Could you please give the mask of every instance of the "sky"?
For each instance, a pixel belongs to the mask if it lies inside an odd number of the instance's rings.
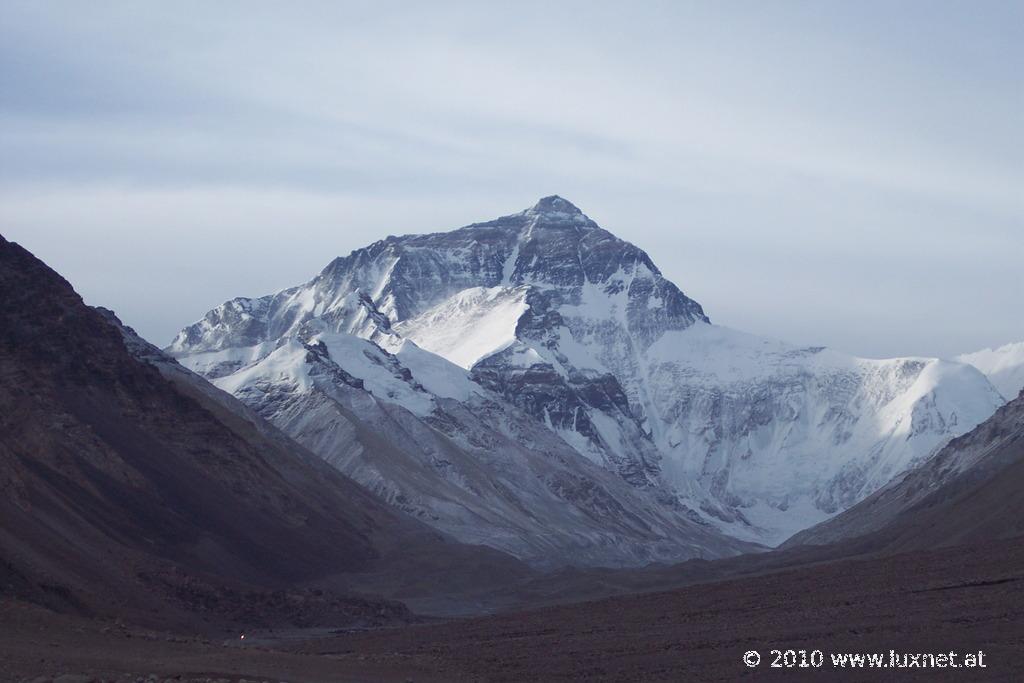
[[[563,195],[608,230],[648,251],[663,273],[703,306],[714,323],[802,344],[827,345],[862,356],[944,356],[1024,339],[1024,2],[863,1],[579,2],[53,2],[2,0],[0,4],[0,234],[25,246],[69,279],[89,303],[108,306],[151,341],[165,346],[177,331],[229,297],[266,294],[310,279],[333,258],[388,235],[446,230],[523,210],[545,195]]]

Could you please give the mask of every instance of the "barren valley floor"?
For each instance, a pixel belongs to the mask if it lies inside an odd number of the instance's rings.
[[[225,639],[127,630],[114,625],[55,615],[21,604],[5,603],[0,648],[4,680],[79,673],[102,680],[133,680],[155,674],[160,678],[280,681],[670,681],[759,679],[772,674],[780,680],[1022,680],[1024,666],[1024,545],[1015,540],[882,558],[844,561],[652,593],[437,624],[305,638],[255,633],[246,642],[225,633]],[[985,669],[837,670],[830,662],[831,653],[884,652],[909,653],[985,652]],[[770,669],[771,649],[823,650],[826,663],[819,669]],[[750,670],[740,659],[749,649],[761,652],[761,666]]]

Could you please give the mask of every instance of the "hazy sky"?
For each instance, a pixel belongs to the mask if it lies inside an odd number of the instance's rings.
[[[443,230],[521,210],[548,193],[566,196],[604,227],[647,250],[662,270],[720,324],[801,343],[829,345],[863,355],[947,355],[1024,338],[1024,2],[583,2],[351,3],[329,2],[0,2],[0,232],[33,251],[67,277],[90,303],[108,305],[153,342],[165,345],[177,330],[232,295],[260,295],[310,279],[332,258],[389,234]]]

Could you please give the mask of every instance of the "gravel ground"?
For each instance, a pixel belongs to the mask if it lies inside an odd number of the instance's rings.
[[[248,643],[232,633],[219,640],[137,630],[54,615],[19,603],[3,606],[2,675],[7,680],[31,680],[37,676],[81,675],[80,681],[193,680],[316,681],[674,681],[778,678],[782,680],[1024,680],[1024,545],[1019,540],[876,559],[846,561],[700,585],[669,592],[628,596],[469,620],[361,632],[252,634]],[[831,654],[846,652],[889,653],[984,653],[985,668],[961,669],[840,670],[831,665]],[[822,650],[825,662],[822,667],[771,669],[771,649]],[[751,649],[761,653],[761,665],[751,670],[741,658]]]

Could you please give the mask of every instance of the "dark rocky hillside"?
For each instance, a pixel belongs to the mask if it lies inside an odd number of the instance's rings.
[[[201,614],[205,620],[247,620],[262,623],[379,623],[409,617],[403,604],[351,595],[347,587],[370,575],[382,593],[402,590],[413,597],[447,565],[476,566],[464,559],[469,553],[495,577],[520,571],[518,564],[496,553],[462,547],[390,509],[249,413],[236,401],[180,367],[177,377],[131,355],[113,317],[86,306],[67,282],[24,249],[0,238],[0,524],[0,587],[5,595],[85,615],[122,615],[188,624]],[[460,574],[452,569],[445,578],[457,584]]]

